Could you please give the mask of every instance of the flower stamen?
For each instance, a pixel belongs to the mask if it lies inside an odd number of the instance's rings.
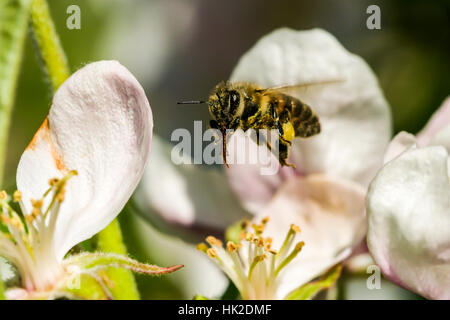
[[[300,230],[297,226],[291,225],[279,251],[272,249],[273,242],[273,238],[262,236],[269,222],[269,218],[263,218],[260,224],[251,224],[247,222],[242,224],[247,228],[239,234],[240,243],[235,243],[231,241],[227,242],[224,249],[222,241],[212,236],[207,237],[206,241],[210,246],[204,243],[197,245],[197,249],[205,253],[217,263],[236,286],[240,292],[243,299],[272,299],[276,298],[276,291],[278,284],[277,276],[288,264],[292,262],[300,252],[304,245],[303,241],[297,243],[291,251],[292,244]],[[245,230],[252,229],[253,233]]]

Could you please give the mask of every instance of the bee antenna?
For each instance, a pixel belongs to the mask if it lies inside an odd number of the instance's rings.
[[[195,100],[193,101],[182,101],[176,103],[178,104],[203,104],[207,102],[205,101]]]

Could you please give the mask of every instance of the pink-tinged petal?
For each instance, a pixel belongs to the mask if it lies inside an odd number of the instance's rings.
[[[286,29],[279,29],[264,37],[242,57],[231,75],[231,81],[248,81],[266,87],[293,85],[332,80],[343,80],[335,83],[309,87],[305,90],[292,91],[292,95],[307,103],[318,113],[323,128],[319,135],[306,139],[297,138],[294,142],[291,160],[302,174],[323,173],[358,182],[366,186],[383,163],[383,156],[391,135],[390,111],[376,78],[369,66],[359,57],[350,53],[331,35],[323,30],[297,31]],[[247,181],[256,175],[249,173],[247,177],[239,174],[233,175],[233,179],[238,179],[241,175],[243,180]],[[233,182],[234,186],[245,183]]]
[[[258,146],[248,133],[243,133],[242,130],[237,130],[228,140],[227,149],[229,168],[225,169],[230,184],[235,193],[239,198],[246,209],[255,214],[263,210],[282,182],[288,177],[297,175],[297,171],[287,167],[281,167],[277,158],[269,150],[265,145]]]
[[[392,281],[412,291],[431,299],[450,299],[450,184],[448,166],[449,160],[447,151],[438,145],[419,149],[412,148],[385,165],[370,185],[367,200],[368,228],[368,245],[372,255],[386,277]]]
[[[302,230],[298,238],[305,242],[303,249],[297,257],[289,264],[285,268],[280,275],[281,279],[280,290],[277,294],[280,298],[284,297],[287,293],[318,276],[332,266],[350,256],[352,250],[360,244],[366,232],[364,200],[365,194],[365,188],[353,182],[321,175],[310,175],[305,178],[301,177],[290,178],[284,183],[267,208],[257,219],[268,216],[270,220],[264,235],[273,237],[273,248],[276,249],[280,247],[291,224],[297,224]]]
[[[194,164],[183,164],[192,161],[188,158],[181,159],[176,151],[172,156],[172,146],[155,136],[152,145],[152,153],[142,181],[137,190],[134,198],[141,213],[161,226],[161,222],[169,223],[168,231],[181,232],[180,228],[171,231],[172,227],[188,227],[198,235],[201,234],[202,238],[208,234],[222,231],[231,224],[249,214],[243,209],[235,195],[229,187],[225,174],[221,171],[213,169],[203,169]],[[175,163],[182,163],[177,165],[172,161],[176,158]]]
[[[64,201],[61,206],[52,240],[57,258],[61,259],[72,246],[94,235],[108,225],[122,209],[137,185],[143,173],[150,149],[153,124],[151,110],[144,91],[142,87],[130,72],[116,61],[101,61],[87,65],[73,74],[67,81],[63,83],[56,93],[48,116],[23,154],[17,172],[17,187],[22,192],[25,207],[31,212],[30,198],[40,199],[48,187],[48,180],[55,177],[60,178],[66,175],[69,170],[76,170],[78,175],[69,180]]]
[[[7,290],[6,289],[5,296],[7,300],[26,300],[28,297],[29,292],[24,289],[20,288],[12,288]]]
[[[417,140],[415,136],[406,132],[399,132],[390,143],[385,154],[384,159],[384,163],[388,162],[395,158],[407,150],[417,145]]]
[[[438,133],[445,128],[450,126],[450,97],[448,97],[441,106],[432,116],[425,127],[417,134],[417,138],[420,145],[423,146],[429,145]],[[448,146],[448,151],[450,148],[450,141],[447,141],[446,146]]]

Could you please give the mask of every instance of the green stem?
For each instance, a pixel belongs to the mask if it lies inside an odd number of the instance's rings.
[[[31,7],[31,26],[33,39],[41,62],[45,73],[48,77],[53,93],[70,76],[70,71],[66,57],[53,23],[46,0],[32,0]],[[111,288],[114,298],[119,299],[139,299],[136,283],[132,271],[119,269],[117,270],[108,270],[108,277],[115,286]],[[107,228],[99,233],[99,238],[98,249],[102,251],[116,253],[126,255],[127,251],[122,238],[119,222],[115,219]]]
[[[14,103],[16,87],[19,74],[19,70],[23,56],[24,42],[26,35],[30,0],[0,0],[0,184],[2,184],[5,167],[7,145],[12,111]]]
[[[50,84],[53,94],[57,89],[70,75],[70,70],[66,56],[62,47],[53,22],[46,0],[32,0],[31,5],[31,11],[30,20],[33,40],[37,49],[39,59]]]

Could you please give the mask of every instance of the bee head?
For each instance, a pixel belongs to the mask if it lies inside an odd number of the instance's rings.
[[[211,92],[208,102],[209,111],[213,119],[210,123],[211,128],[223,130],[228,129],[235,129],[239,123],[238,118],[239,111],[241,104],[241,96],[239,92],[232,87],[230,82],[221,82]]]

